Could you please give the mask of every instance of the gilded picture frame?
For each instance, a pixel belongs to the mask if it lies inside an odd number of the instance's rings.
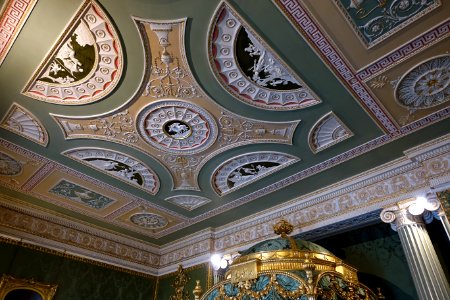
[[[0,280],[0,300],[4,300],[10,292],[17,290],[28,290],[33,291],[40,295],[43,300],[49,300],[53,299],[57,289],[57,284],[47,284],[38,282],[32,279],[27,279],[15,278],[7,274],[3,274]]]

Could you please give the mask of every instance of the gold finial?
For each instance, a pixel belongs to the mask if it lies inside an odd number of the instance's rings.
[[[294,226],[282,218],[280,221],[276,223],[273,227],[274,231],[274,233],[281,235],[281,237],[285,237],[293,231]]]
[[[203,292],[202,288],[200,284],[200,280],[196,280],[196,285],[193,291],[194,297],[195,300],[201,299],[200,298]]]

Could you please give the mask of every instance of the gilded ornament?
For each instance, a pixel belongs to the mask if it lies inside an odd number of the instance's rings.
[[[274,231],[274,233],[283,236],[281,237],[285,237],[289,234],[293,232],[294,226],[287,221],[283,219],[280,220],[280,221],[276,223],[273,227]]]
[[[9,275],[3,274],[0,280],[0,299],[17,299],[22,298],[26,294],[27,299],[36,299],[49,300],[53,299],[57,289],[58,285],[56,284],[47,284],[35,281],[34,279],[29,279],[15,278]]]
[[[170,296],[168,300],[189,300],[190,298],[189,294],[187,290],[185,290],[187,284],[190,279],[183,268],[180,264],[177,271],[176,276],[172,285],[172,286],[175,290],[175,294]]]
[[[370,86],[373,88],[379,89],[384,87],[387,83],[389,81],[388,77],[384,75],[381,75],[377,77],[370,82]]]

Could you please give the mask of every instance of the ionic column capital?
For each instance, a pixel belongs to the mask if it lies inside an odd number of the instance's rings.
[[[390,207],[385,209],[381,212],[380,216],[383,222],[391,224],[392,229],[396,230],[401,227],[407,225],[420,224],[424,224],[424,222],[421,215],[415,215],[411,214],[407,208]]]

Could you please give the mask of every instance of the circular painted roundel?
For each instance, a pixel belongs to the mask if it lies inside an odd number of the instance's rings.
[[[22,166],[21,165],[18,161],[6,154],[2,152],[0,152],[0,175],[8,175],[10,176],[19,174],[22,170]]]
[[[217,126],[212,116],[205,110],[193,104],[181,101],[164,101],[152,103],[142,110],[138,116],[140,133],[147,142],[158,149],[175,153],[194,153],[202,151],[211,146],[217,136]]]
[[[150,213],[139,213],[131,216],[130,219],[131,222],[139,226],[152,229],[161,228],[165,227],[168,223],[167,219],[159,215]]]

